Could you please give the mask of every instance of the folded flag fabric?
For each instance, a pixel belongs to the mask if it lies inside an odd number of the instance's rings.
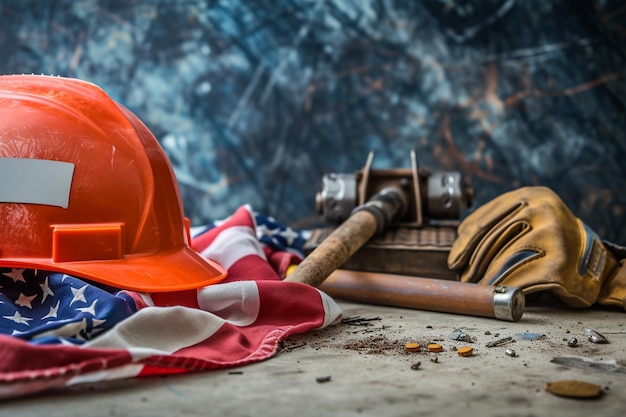
[[[229,218],[217,224],[192,230],[192,246],[201,254],[220,263],[230,272],[224,282],[195,290],[149,294],[105,287],[74,277],[49,271],[0,268],[0,399],[36,393],[50,388],[115,379],[189,372],[236,366],[271,358],[278,350],[280,343],[289,336],[328,326],[341,320],[341,309],[328,295],[310,286],[282,281],[287,267],[302,260],[303,234],[256,213],[248,206],[242,206]]]

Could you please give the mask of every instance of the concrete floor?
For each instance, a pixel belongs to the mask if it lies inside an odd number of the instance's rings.
[[[340,302],[345,318],[360,317],[351,324],[343,323],[321,331],[298,336],[287,341],[283,351],[267,361],[238,368],[181,376],[160,377],[81,386],[10,401],[0,404],[1,415],[22,416],[228,416],[416,416],[623,416],[626,412],[626,370],[620,364],[626,362],[626,312],[602,309],[572,310],[545,300],[530,305],[520,321],[514,323],[489,319],[344,302]],[[579,380],[601,385],[603,392],[600,398],[583,400],[558,397],[543,390],[546,383],[559,380]],[[445,347],[442,353],[406,353],[404,347],[409,341],[419,341],[422,345],[436,340]],[[610,339],[608,344],[593,344],[584,337],[583,328],[594,329]],[[475,340],[470,343],[452,340],[448,337],[458,327]],[[454,349],[465,345],[473,346],[475,355],[461,358]],[[515,340],[503,346],[486,347],[487,343],[509,336]],[[569,347],[566,340],[578,338],[578,347]],[[507,348],[514,349],[518,356],[512,357],[505,354]],[[561,364],[551,362],[558,357],[566,357]],[[411,369],[418,361],[420,365],[417,370]],[[545,335],[536,340],[534,334]]]

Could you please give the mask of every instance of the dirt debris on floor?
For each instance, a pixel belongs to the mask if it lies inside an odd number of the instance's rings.
[[[386,324],[385,319],[379,316],[370,317],[356,316],[349,316],[342,319],[341,326],[331,327],[315,333],[304,341],[301,337],[298,341],[288,340],[283,344],[283,352],[307,347],[318,350],[339,348],[358,352],[359,354],[382,355],[402,355],[423,351],[428,352],[428,345],[440,344],[443,351],[455,351],[468,344],[481,344],[487,348],[502,348],[508,356],[517,357],[518,353],[510,344],[524,343],[524,348],[540,349],[545,352],[554,351],[556,357],[563,348],[578,349],[582,355],[592,356],[599,353],[597,344],[608,343],[606,337],[595,331],[582,326],[580,331],[564,330],[566,337],[560,337],[561,342],[555,342],[554,338],[542,333],[527,331],[506,335],[502,334],[502,329],[487,330],[478,336],[473,334],[469,329],[456,327],[449,331],[428,325],[421,329],[411,329],[404,326]],[[405,346],[415,342],[421,347],[411,352]],[[507,348],[516,354],[506,353]],[[474,354],[478,353],[474,348]],[[575,335],[581,338],[572,337]],[[442,336],[447,333],[447,337]]]
[[[521,366],[526,367],[533,362],[522,358],[531,356],[533,350],[545,354],[554,353],[552,363],[565,369],[574,368],[587,368],[619,373],[626,372],[621,363],[613,361],[597,363],[591,359],[582,357],[576,360],[566,358],[567,350],[575,349],[578,353],[592,357],[600,353],[598,344],[605,343],[606,337],[595,331],[585,327],[579,322],[580,330],[566,329],[557,336],[527,330],[506,335],[507,329],[496,326],[493,330],[484,330],[478,333],[470,326],[449,329],[431,325],[418,328],[412,328],[395,320],[389,325],[383,317],[348,316],[343,319],[340,326],[328,328],[316,333],[305,342],[287,341],[284,347],[286,352],[296,349],[307,348],[318,350],[326,350],[338,349],[356,352],[360,355],[379,355],[404,357],[409,356],[409,369],[429,372],[422,366],[424,355],[433,363],[440,365],[442,358],[448,359],[452,355],[465,358],[486,355],[486,359],[490,361],[507,357],[512,360],[522,357]],[[547,386],[559,388],[558,381],[546,382]],[[486,365],[475,363],[478,368]]]

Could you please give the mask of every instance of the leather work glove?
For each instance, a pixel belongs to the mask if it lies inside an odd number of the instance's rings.
[[[525,187],[504,194],[480,207],[463,220],[458,229],[458,236],[451,249],[448,259],[448,266],[453,269],[461,269],[461,281],[521,288],[525,294],[546,290],[552,292],[569,305],[575,307],[587,307],[596,302],[607,305],[621,306],[625,308],[626,286],[626,267],[623,260],[619,264],[614,253],[608,250],[595,233],[573,214],[557,194],[545,187]],[[614,245],[611,249],[618,253],[621,247]]]

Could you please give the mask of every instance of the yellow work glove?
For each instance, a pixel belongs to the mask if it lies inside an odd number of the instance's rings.
[[[448,259],[449,268],[461,270],[461,281],[521,288],[525,294],[541,291],[551,291],[569,305],[576,307],[588,307],[597,301],[604,304],[624,306],[626,294],[626,267],[622,264],[621,270],[614,254],[605,247],[596,234],[571,212],[557,194],[545,187],[525,187],[504,194],[480,207],[463,220],[458,229],[458,237],[451,249]]]

